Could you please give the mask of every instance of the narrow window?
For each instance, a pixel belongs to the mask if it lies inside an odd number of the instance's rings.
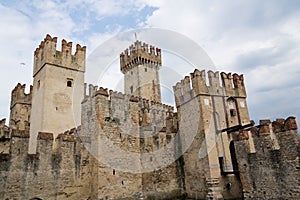
[[[38,80],[37,87],[38,90],[40,87],[40,80]]]
[[[113,175],[115,175],[115,170],[113,168]]]
[[[131,95],[133,92],[133,86],[130,87]]]
[[[67,80],[67,87],[72,87],[72,80]]]
[[[221,174],[222,175],[224,175],[224,162],[223,157],[219,157],[219,163]]]
[[[238,172],[238,164],[236,154],[235,147],[233,141],[231,141],[229,146],[231,157],[231,158],[233,169],[234,172]]]
[[[147,72],[147,68],[145,68],[145,72]]]

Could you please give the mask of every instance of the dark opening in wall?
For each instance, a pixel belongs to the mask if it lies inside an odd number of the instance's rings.
[[[72,87],[72,80],[67,80],[67,87]]]
[[[38,90],[40,87],[40,80],[38,80],[37,87]]]
[[[236,110],[234,109],[230,109],[230,113],[231,117],[237,116],[236,115]]]
[[[133,86],[130,87],[131,95],[133,92]]]
[[[221,174],[222,175],[224,175],[224,158],[223,157],[219,157],[219,163]]]
[[[113,168],[113,175],[115,175],[115,170]]]
[[[234,144],[234,143],[232,140],[230,143],[230,151],[232,163],[233,169],[234,172],[238,172],[238,165],[236,155]]]

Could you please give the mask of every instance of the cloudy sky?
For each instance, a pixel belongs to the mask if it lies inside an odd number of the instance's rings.
[[[300,0],[250,0],[240,1],[226,0],[222,1],[210,0],[176,0],[125,0],[101,0],[55,0],[50,1],[32,0],[15,1],[11,0],[1,0],[0,5],[0,40],[1,44],[0,53],[1,80],[0,89],[0,118],[9,117],[10,92],[18,82],[32,84],[32,68],[33,52],[47,33],[53,36],[87,46],[88,50],[87,55],[91,55],[99,46],[120,33],[138,29],[151,28],[162,29],[183,35],[200,46],[208,55],[214,64],[215,68],[220,71],[243,73],[248,93],[248,102],[251,118],[255,120],[270,118],[270,119],[285,118],[292,115],[300,119]],[[122,74],[114,73],[110,79],[114,83],[114,76]],[[105,83],[105,87],[114,87],[112,83]],[[202,70],[212,66],[197,66]],[[114,71],[119,71],[116,67]],[[183,76],[188,74],[179,74]]]

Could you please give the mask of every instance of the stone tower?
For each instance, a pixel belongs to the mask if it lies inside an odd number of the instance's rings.
[[[161,66],[161,50],[152,46],[148,49],[148,44],[141,43],[141,41],[137,41],[122,53],[120,55],[120,67],[123,74],[125,75],[124,80],[125,81],[124,86],[125,94],[131,94],[157,102],[161,102],[161,97],[159,77],[159,70]]]
[[[32,106],[30,132],[30,138],[29,153],[36,153],[36,139],[39,132],[50,132],[54,133],[54,138],[60,133],[79,125],[80,124],[81,102],[83,100],[84,90],[84,79],[85,65],[86,47],[82,47],[77,43],[75,55],[72,54],[72,42],[67,43],[64,39],[61,44],[62,44],[61,51],[56,50],[57,38],[47,35],[45,39],[41,43],[34,53],[33,84],[33,89]]]
[[[25,90],[26,85],[21,85],[19,82],[16,87],[12,90],[11,97],[10,111],[10,115],[9,126],[14,129],[23,130],[27,130],[29,129],[30,121],[31,108],[32,94],[32,86],[30,86],[30,92],[26,95]]]
[[[190,76],[186,76],[182,81],[177,83],[174,87],[175,100],[179,118],[179,125],[184,126],[187,122],[189,116],[196,125],[196,129],[195,139],[189,148],[183,155],[185,165],[184,169],[185,173],[185,184],[186,190],[192,198],[211,199],[216,199],[223,198],[228,199],[234,196],[241,196],[241,191],[236,159],[234,153],[233,140],[230,133],[241,130],[252,125],[249,118],[243,75],[222,73],[209,71],[207,73],[196,69]],[[230,183],[231,190],[221,192],[225,188],[224,183]],[[194,126],[190,125],[185,128],[190,129]],[[185,132],[185,134],[191,134],[191,130]],[[207,74],[209,82],[205,83]]]

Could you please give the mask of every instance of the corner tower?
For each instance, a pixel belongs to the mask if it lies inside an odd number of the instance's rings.
[[[72,42],[67,43],[64,39],[61,44],[62,44],[61,51],[56,50],[57,38],[47,35],[45,39],[44,39],[34,53],[33,84],[32,109],[31,115],[30,136],[29,153],[36,153],[36,141],[38,132],[50,132],[55,134],[55,138],[60,133],[68,129],[74,128],[76,125],[80,124],[81,102],[83,100],[84,92],[84,77],[85,67],[86,47],[81,47],[77,43],[75,55],[72,54]]]
[[[124,86],[125,94],[130,94],[151,100],[157,102],[161,102],[161,96],[159,76],[159,70],[161,66],[161,49],[151,46],[151,44],[149,49],[149,45],[140,41],[136,41],[136,42],[123,52],[120,55],[120,67],[123,74],[125,75],[124,80]]]

